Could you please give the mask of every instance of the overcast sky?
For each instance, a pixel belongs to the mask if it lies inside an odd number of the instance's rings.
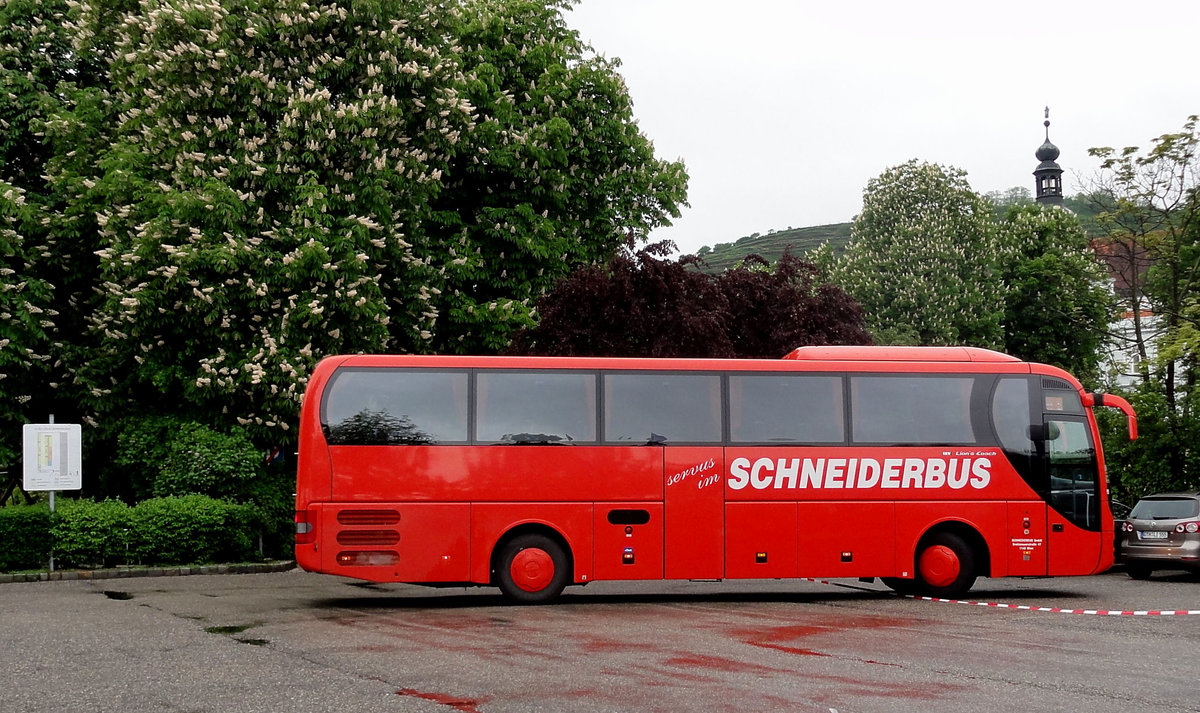
[[[1179,130],[1190,114],[1200,113],[1200,0],[1059,0],[1055,2],[894,1],[740,0],[581,0],[566,20],[599,54],[620,59],[640,129],[653,141],[659,158],[684,160],[691,178],[688,207],[674,226],[657,231],[653,238],[674,240],[683,252],[767,230],[847,222],[859,211],[867,180],[912,158],[962,168],[978,193],[1033,185],[1034,153],[1044,139],[1043,108],[1050,105],[1050,138],[1061,150],[1066,194],[1074,195],[1099,166],[1086,152],[1094,146],[1147,146],[1154,137]]]

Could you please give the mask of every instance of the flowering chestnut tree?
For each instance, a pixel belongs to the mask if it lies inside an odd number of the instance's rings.
[[[33,274],[32,265],[33,256],[22,229],[32,223],[36,212],[27,204],[23,190],[0,180],[0,430],[0,466],[15,462],[19,449],[20,424],[30,420],[25,413],[34,394],[50,388],[45,364],[50,358],[50,344],[55,312],[51,306],[50,285]]]
[[[862,213],[853,222],[851,239],[842,255],[832,261],[831,278],[862,305],[870,330],[881,343],[939,345],[965,344],[1002,349],[1004,342],[1003,318],[1005,290],[999,268],[1009,249],[993,220],[991,204],[971,189],[962,170],[914,160],[888,170],[869,182],[864,192]]]
[[[48,178],[44,241],[51,255],[75,255],[71,317],[86,321],[81,336],[62,350],[88,357],[70,362],[72,386],[97,410],[120,413],[132,407],[240,423],[265,440],[287,440],[310,368],[323,355],[346,352],[495,351],[513,329],[530,323],[530,304],[575,264],[597,260],[677,214],[687,186],[682,164],[660,162],[632,120],[630,100],[613,62],[595,56],[561,20],[566,1],[474,0],[432,4],[413,0],[158,0],[143,3],[78,0],[67,13],[49,13],[72,42],[60,61],[73,66],[61,77],[36,137],[49,152],[41,172]]]
[[[57,330],[63,317],[56,308],[55,288],[62,284],[47,281],[44,271],[57,258],[47,244],[45,182],[42,177],[50,149],[38,139],[38,118],[57,101],[53,89],[67,76],[69,44],[53,14],[65,12],[66,4],[57,0],[11,0],[0,5],[0,470],[10,469],[10,479],[18,477],[12,465],[20,455],[20,423],[46,418],[45,400],[58,386],[53,365]]]
[[[92,329],[103,336],[106,349],[92,367],[125,377],[115,391],[135,400],[159,398],[225,412],[244,425],[286,430],[310,365],[323,353],[369,350],[419,350],[430,341],[436,314],[435,271],[426,259],[429,248],[418,224],[462,132],[471,126],[473,109],[455,86],[456,65],[442,58],[452,51],[443,14],[417,2],[327,3],[185,0],[144,5],[113,29],[108,92],[118,120],[109,145],[98,161],[94,189],[105,205],[98,213],[103,304],[93,315]]]

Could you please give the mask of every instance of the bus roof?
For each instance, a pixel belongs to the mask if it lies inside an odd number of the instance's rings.
[[[369,354],[327,356],[318,372],[327,373],[341,366],[361,367],[526,369],[531,368],[692,370],[781,371],[805,370],[823,364],[835,369],[901,371],[967,371],[979,368],[1028,373],[1031,366],[1039,366],[1039,371],[1070,378],[1066,373],[1053,367],[1026,364],[1018,358],[987,349],[967,347],[826,346],[800,347],[780,359],[647,358],[492,356],[439,355],[391,355]]]
[[[896,346],[810,346],[795,349],[783,358],[793,360],[834,361],[945,362],[1020,362],[1021,360],[1016,357],[992,350],[974,347],[950,346],[936,347]]]

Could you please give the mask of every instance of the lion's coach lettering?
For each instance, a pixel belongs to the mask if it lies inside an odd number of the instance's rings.
[[[935,489],[947,487],[955,491],[965,488],[984,489],[990,484],[992,461],[989,457],[915,458],[889,458],[882,461],[870,458],[785,458],[773,459],[764,457],[753,460],[740,456],[730,462],[728,483],[731,490],[741,490],[749,485],[757,490],[776,489],[867,489],[879,487],[885,489]]]

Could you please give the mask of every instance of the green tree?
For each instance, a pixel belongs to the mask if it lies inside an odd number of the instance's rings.
[[[1168,406],[1163,385],[1153,378],[1149,382],[1140,383],[1125,392],[1138,417],[1138,439],[1130,441],[1126,436],[1125,416],[1111,409],[1097,409],[1097,417],[1101,428],[1110,482],[1114,497],[1131,505],[1139,498],[1156,492],[1194,490],[1200,487],[1200,450],[1195,444],[1200,443],[1200,419],[1183,416]],[[1190,389],[1182,398],[1195,401],[1198,393]],[[1186,404],[1185,414],[1197,413],[1196,404]]]
[[[1181,132],[1165,134],[1153,140],[1151,148],[1144,152],[1137,147],[1126,147],[1119,152],[1107,147],[1089,149],[1089,153],[1103,160],[1091,197],[1101,210],[1097,220],[1108,229],[1118,262],[1116,268],[1124,273],[1127,299],[1135,321],[1134,346],[1146,365],[1143,380],[1150,378],[1150,368],[1158,368],[1167,384],[1174,382],[1176,359],[1185,356],[1184,351],[1170,349],[1169,345],[1176,342],[1180,329],[1187,330],[1189,303],[1196,299],[1200,266],[1200,202],[1196,193],[1200,186],[1200,135],[1197,131],[1197,116],[1190,116]],[[1150,310],[1161,323],[1162,338],[1141,324],[1142,315]],[[1156,365],[1151,365],[1146,359],[1160,345],[1169,347]]]
[[[473,0],[467,3],[458,54],[468,78],[464,94],[478,117],[451,158],[444,188],[435,201],[432,232],[439,250],[432,257],[446,279],[434,344],[436,350],[478,353],[502,349],[514,328],[531,325],[532,302],[577,266],[603,262],[629,238],[643,242],[652,229],[679,215],[688,180],[681,163],[655,159],[651,142],[638,130],[618,62],[599,56],[566,26],[561,12],[574,0]]]
[[[1007,209],[1001,227],[1012,250],[1002,268],[1002,276],[1006,285],[1004,323],[1005,332],[1004,351],[1024,359],[1059,366],[1086,380],[1096,382],[1114,305],[1105,284],[1106,276],[1076,216],[1066,210],[1034,204],[1016,204]]]
[[[1130,346],[1138,356],[1139,376],[1138,394],[1164,421],[1165,431],[1133,452],[1165,462],[1167,476],[1159,481],[1178,487],[1196,487],[1200,482],[1194,451],[1196,425],[1200,417],[1197,401],[1197,367],[1200,356],[1200,172],[1198,116],[1190,116],[1181,130],[1155,138],[1147,151],[1131,146],[1118,151],[1108,147],[1090,149],[1089,153],[1102,159],[1101,170],[1090,194],[1100,210],[1097,220],[1111,232],[1105,243],[1110,262],[1121,277],[1123,299],[1131,317]],[[1117,464],[1130,470],[1131,478],[1138,479],[1134,460]]]
[[[862,211],[853,223],[851,239],[840,257],[834,258],[826,253],[822,259],[832,263],[831,278],[863,306],[869,328],[878,342],[888,344],[954,345],[961,344],[997,348],[1004,346],[1003,315],[1005,289],[998,266],[1005,258],[1007,248],[993,220],[991,204],[971,189],[962,170],[912,160],[888,170],[869,182],[864,193]]]

